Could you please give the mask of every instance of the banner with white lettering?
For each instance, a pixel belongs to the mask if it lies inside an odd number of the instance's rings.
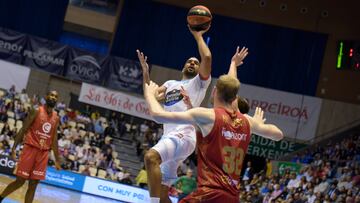
[[[68,63],[65,75],[68,78],[74,80],[100,85],[102,85],[104,78],[105,80],[106,73],[109,67],[104,64],[107,58],[93,53],[78,49],[70,48],[68,56]]]
[[[131,60],[117,57],[112,57],[112,58],[108,60],[108,64],[107,64],[110,68],[110,73],[107,82],[107,87],[117,90],[122,90],[142,94],[142,86],[143,82],[142,71],[140,64],[136,61]]]
[[[136,203],[150,203],[150,196],[147,190],[132,186],[125,185],[96,178],[90,177],[86,177],[85,182],[83,188],[83,192],[96,195],[127,202]],[[178,202],[176,197],[169,196],[171,203],[176,203]]]
[[[261,137],[253,134],[251,137],[251,141],[248,148],[247,153],[248,154],[273,160],[277,160],[282,157],[295,151],[297,151],[307,146],[306,144],[298,143],[285,139],[282,140],[277,142],[272,140]]]
[[[277,125],[284,133],[285,137],[298,140],[307,141],[312,140],[315,136],[319,117],[321,108],[322,100],[318,98],[271,89],[245,84],[242,83],[240,88],[239,95],[242,97],[246,98],[250,106],[250,114],[252,116],[257,106],[261,107],[265,112],[264,116],[267,120],[265,122]]]
[[[248,100],[250,107],[251,116],[257,106],[261,107],[264,111],[268,123],[274,124],[280,127],[284,133],[285,137],[292,138],[299,140],[312,140],[315,136],[316,130],[321,108],[322,100],[318,98],[312,97],[265,88],[250,85],[242,84],[240,90],[240,95]]]
[[[149,113],[148,107],[145,100],[142,98],[140,98],[123,93],[116,91],[97,86],[85,83],[82,83],[81,92],[80,91],[79,101],[82,102],[93,105],[108,109],[115,111],[121,112],[142,118],[146,119],[151,120]]]
[[[60,44],[56,42],[41,38],[36,37],[32,37],[28,40],[26,48],[23,53],[24,59],[23,64],[30,67],[36,68],[59,75],[63,74],[64,69],[66,66],[67,52],[70,48],[68,46]]]
[[[23,63],[22,62],[22,54],[27,41],[27,35],[3,28],[0,27],[0,59],[3,59],[7,61],[12,62],[19,64]]]
[[[16,165],[16,161],[14,160],[9,156],[4,155],[0,154],[0,173],[11,175],[13,175],[13,171],[14,171]]]

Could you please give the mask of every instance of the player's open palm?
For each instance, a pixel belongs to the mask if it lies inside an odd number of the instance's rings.
[[[242,65],[244,60],[248,54],[248,48],[244,47],[242,47],[241,51],[239,47],[239,46],[238,46],[235,53],[232,58],[231,61],[233,64],[234,62],[237,67],[241,65]]]
[[[147,72],[149,71],[149,67],[147,61],[147,56],[143,55],[145,54],[139,50],[136,50],[138,58],[142,68],[143,72]]]
[[[254,114],[253,119],[258,123],[264,124],[266,120],[264,117],[264,112],[260,107],[256,107],[255,113]]]

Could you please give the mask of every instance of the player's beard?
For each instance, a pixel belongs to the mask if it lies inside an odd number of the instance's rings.
[[[56,104],[56,101],[50,99],[46,99],[46,105],[51,108],[54,108]]]
[[[197,74],[198,73],[194,70],[196,69],[189,70],[191,69],[186,68],[183,73],[185,77],[189,79],[194,78]]]

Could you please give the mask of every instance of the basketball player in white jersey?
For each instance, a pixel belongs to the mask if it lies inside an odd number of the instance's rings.
[[[151,202],[166,202],[170,202],[168,194],[170,186],[174,183],[177,178],[177,169],[181,162],[191,155],[195,149],[196,141],[196,137],[195,128],[191,125],[164,124],[164,133],[160,141],[152,148],[146,152],[144,160],[147,172],[149,189]],[[163,101],[164,109],[171,112],[181,112],[185,111],[189,108],[183,100],[182,90],[186,91],[193,106],[198,108],[205,97],[207,89],[211,81],[211,64],[212,58],[211,53],[203,38],[203,34],[209,29],[202,31],[190,31],[196,40],[201,58],[201,63],[197,58],[192,57],[187,60],[183,68],[181,81],[169,80],[157,89],[157,100]],[[138,57],[142,67],[143,71],[144,84],[149,84],[150,80],[147,58],[143,53],[137,50]]]

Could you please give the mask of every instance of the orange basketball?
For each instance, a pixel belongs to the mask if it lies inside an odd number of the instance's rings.
[[[189,11],[187,15],[187,21],[191,29],[197,31],[205,30],[209,27],[211,23],[212,17],[210,10],[206,7],[201,5],[197,5],[197,6],[192,7]]]

